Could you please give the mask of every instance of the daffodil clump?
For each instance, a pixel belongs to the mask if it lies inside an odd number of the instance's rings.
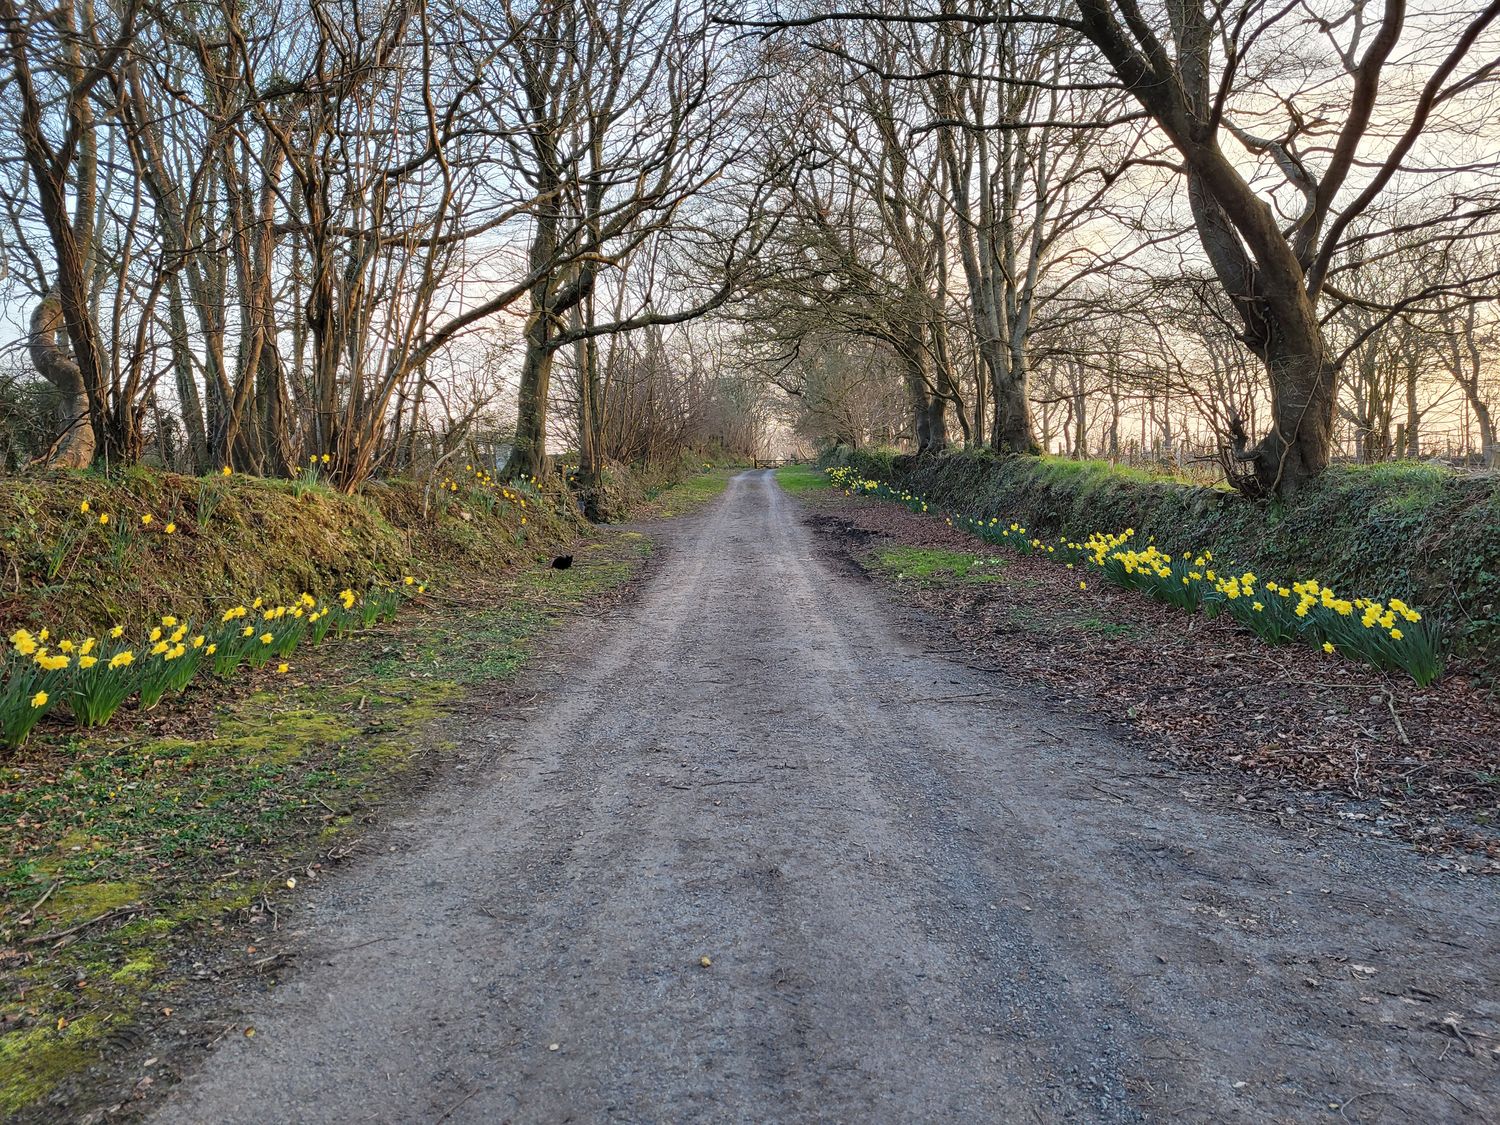
[[[1423,687],[1440,678],[1443,667],[1442,630],[1402,600],[1348,599],[1313,578],[1285,585],[1263,580],[1251,571],[1216,566],[1211,550],[1174,555],[1159,548],[1154,542],[1138,543],[1133,527],[1119,533],[1096,532],[1081,542],[1064,537],[1049,543],[1015,522],[959,516],[949,518],[950,524],[1025,554],[1050,558],[1071,568],[1090,568],[1122,588],[1139,590],[1164,603],[1213,616],[1224,613],[1269,644],[1303,643],[1390,671],[1404,671]],[[846,467],[827,470],[831,482],[847,494],[896,499],[916,511],[928,511],[927,502],[876,481],[864,479]]]
[[[862,495],[901,503],[914,512],[924,513],[928,511],[927,501],[904,490],[893,489],[884,482],[863,478],[852,468],[845,466],[826,470],[832,484],[843,491],[846,496]]]
[[[525,512],[529,504],[539,502],[541,498],[539,485],[535,477],[522,477],[506,482],[501,482],[481,466],[477,468],[472,464],[466,464],[462,475],[444,477],[438,484],[437,493],[440,503],[460,490],[461,480],[468,489],[469,500],[492,515],[500,500],[509,503],[521,511],[520,523],[524,526],[529,520]]]
[[[0,656],[0,743],[11,749],[21,746],[41,717],[61,706],[81,728],[105,725],[133,695],[142,711],[156,706],[163,698],[181,693],[205,667],[218,678],[229,679],[242,664],[258,669],[278,660],[277,671],[287,671],[286,660],[301,643],[320,644],[332,628],[345,632],[393,618],[406,598],[425,593],[426,584],[408,575],[399,586],[372,589],[359,596],[348,588],[327,603],[305,593],[289,604],[268,605],[261,598],[225,610],[217,622],[199,628],[191,621],[167,614],[138,639],[126,640],[124,627],[117,625],[99,637],[53,638],[46,628],[35,634],[25,628],[14,630]]]

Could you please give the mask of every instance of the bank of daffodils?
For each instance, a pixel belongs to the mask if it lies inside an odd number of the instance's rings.
[[[1223,613],[1270,644],[1304,643],[1390,671],[1404,671],[1424,687],[1440,677],[1443,665],[1440,628],[1401,599],[1346,598],[1312,578],[1285,585],[1216,561],[1208,550],[1173,555],[1150,542],[1140,543],[1133,528],[1117,533],[1096,532],[1081,541],[1063,537],[1051,542],[1034,536],[1018,523],[956,515],[947,517],[950,524],[1019,552],[1056,561],[1070,569],[1097,574],[1123,588],[1139,590],[1169,605],[1214,616]],[[841,467],[828,470],[831,483],[849,495],[863,495],[902,503],[915,512],[930,511],[924,499]],[[1079,588],[1087,588],[1087,577],[1079,577]]]
[[[76,726],[90,728],[105,725],[132,696],[143,711],[184,690],[195,677],[205,673],[226,681],[244,667],[259,669],[275,662],[278,672],[288,671],[287,661],[299,645],[318,645],[331,633],[342,634],[393,618],[406,598],[425,592],[425,585],[408,575],[399,586],[372,589],[360,595],[347,588],[328,601],[305,593],[288,604],[268,604],[261,598],[226,609],[216,622],[199,623],[168,614],[143,634],[129,637],[119,624],[97,636],[55,637],[46,627],[35,633],[23,628],[10,633],[0,666],[0,745],[13,749],[22,744],[40,720],[49,713],[66,714]]]

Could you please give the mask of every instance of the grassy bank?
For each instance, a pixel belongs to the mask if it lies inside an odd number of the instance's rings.
[[[1405,599],[1445,623],[1456,654],[1491,674],[1500,661],[1500,483],[1495,476],[1462,475],[1434,466],[1405,464],[1332,468],[1290,504],[1257,504],[1226,490],[1190,485],[1096,462],[958,454],[919,462],[885,453],[840,454],[861,473],[915,492],[946,512],[1018,523],[1044,538],[1136,529],[1138,542],[1152,538],[1168,552],[1210,549],[1227,570],[1243,566],[1284,581],[1303,577],[1372,597]]]
[[[133,629],[168,613],[198,621],[216,620],[224,608],[258,597],[279,601],[396,581],[405,574],[464,576],[500,571],[544,556],[572,542],[583,526],[568,505],[520,488],[489,488],[468,477],[441,491],[410,482],[373,483],[355,496],[344,496],[319,483],[299,485],[237,475],[194,478],[139,469],[112,476],[95,473],[60,473],[7,480],[0,492],[0,571],[5,577],[0,603],[0,626],[6,634],[18,626],[72,633],[97,631],[117,623]]]

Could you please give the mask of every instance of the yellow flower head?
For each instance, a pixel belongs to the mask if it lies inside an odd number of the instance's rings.
[[[289,666],[287,663],[283,662],[278,665],[277,669],[278,673],[284,674],[288,672]]]
[[[19,629],[10,635],[9,639],[19,654],[25,656],[33,655],[38,647],[35,639],[26,629]]]
[[[175,616],[167,615],[162,618],[161,621],[162,625],[166,627],[173,627],[178,624],[178,620]]]
[[[209,644],[205,649],[205,654],[211,656],[216,652],[217,648],[216,644]]]
[[[261,644],[266,645],[270,645],[274,640],[273,634],[269,633],[264,633],[259,638]]]
[[[1322,646],[1324,652],[1330,654],[1335,653],[1335,646],[1331,643],[1325,641]]]
[[[117,624],[110,629],[110,637],[113,639],[119,639],[123,634],[125,628],[121,625]]]
[[[30,704],[33,709],[41,708],[47,704],[50,699],[46,691],[39,691],[30,699]]]
[[[99,525],[107,525],[109,521],[109,517],[108,514],[101,513],[98,518]]]
[[[82,670],[87,670],[95,666],[98,662],[97,658],[90,655],[80,655],[78,659],[78,667]]]
[[[148,513],[141,516],[141,523],[146,526],[148,526],[153,522],[153,516]]]
[[[175,522],[168,522],[163,529],[165,534],[170,535],[174,534],[176,530]]]
[[[223,476],[227,477],[231,475],[233,471],[230,465],[224,465],[221,471]]]
[[[70,658],[65,655],[49,655],[45,649],[38,651],[33,658],[35,663],[46,671],[58,671],[67,668],[70,663]]]
[[[111,657],[109,664],[111,670],[126,667],[134,662],[134,655],[132,650],[125,650]]]
[[[86,500],[81,502],[79,510],[82,514],[88,514],[91,509],[90,503]]]

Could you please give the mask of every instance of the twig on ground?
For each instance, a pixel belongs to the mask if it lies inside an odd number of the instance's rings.
[[[20,944],[25,945],[39,944],[61,939],[117,916],[133,913],[141,908],[140,902],[106,911],[102,914],[61,931],[52,931],[24,939]]]

